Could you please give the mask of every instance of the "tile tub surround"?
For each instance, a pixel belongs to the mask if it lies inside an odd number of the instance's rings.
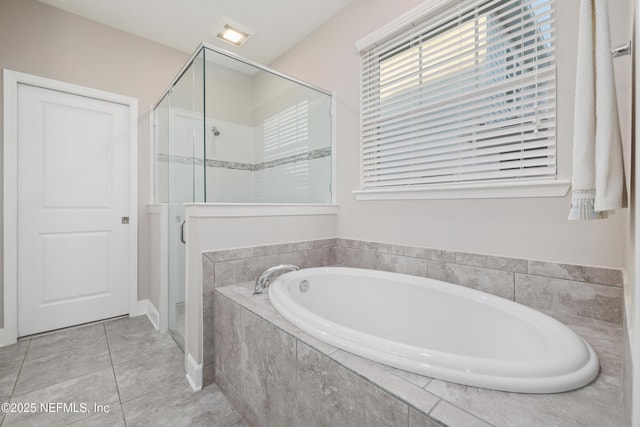
[[[127,317],[55,331],[22,339],[15,344],[0,348],[0,402],[9,402],[15,405],[36,405],[35,411],[0,412],[0,426],[110,426],[205,425],[217,427],[230,426],[245,426],[217,385],[212,385],[194,394],[184,375],[184,356],[169,334],[157,332],[145,315],[133,318]],[[75,411],[60,409],[56,404],[75,405]],[[42,409],[41,405],[54,404],[52,410]],[[108,347],[105,367],[104,344]],[[97,410],[94,403],[104,410]]]
[[[476,289],[508,299],[547,313],[590,318],[618,324],[622,323],[623,291],[621,270],[546,262],[433,249],[412,247],[345,239],[336,239],[336,265],[396,272],[432,278]]]
[[[599,320],[617,324],[621,324],[623,301],[622,274],[620,270],[562,264],[434,249],[403,246],[391,244],[337,238],[330,239],[224,250],[203,253],[202,263],[203,293],[203,384],[210,384],[216,375],[213,364],[214,324],[213,294],[216,288],[255,279],[267,268],[280,263],[291,263],[304,267],[340,266],[389,271],[437,279],[491,293],[517,302],[555,316],[578,316],[582,318]]]
[[[563,393],[540,395],[501,392],[450,383],[391,368],[359,357],[317,340],[286,321],[272,306],[267,295],[252,296],[252,282],[218,288],[214,292],[216,346],[214,356],[216,382],[249,426],[298,425],[455,426],[588,426],[623,426],[621,357],[622,327],[613,323],[573,316],[558,316],[590,342],[600,357],[601,373],[593,383],[581,389]]]
[[[319,240],[253,247],[207,252],[203,253],[202,264],[203,290],[203,385],[212,384],[215,373],[213,363],[214,329],[213,296],[216,288],[246,281],[254,281],[266,269],[278,264],[292,264],[305,268],[335,265],[336,238]]]

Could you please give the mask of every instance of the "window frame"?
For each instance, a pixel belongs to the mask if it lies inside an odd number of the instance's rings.
[[[363,139],[361,136],[360,153],[360,189],[352,191],[357,200],[418,199],[500,198],[541,197],[561,197],[566,195],[570,186],[570,181],[561,177],[561,170],[558,158],[558,131],[556,127],[556,143],[555,148],[557,161],[555,175],[533,178],[499,179],[479,181],[466,181],[436,184],[418,185],[404,185],[384,187],[364,188],[364,163],[363,159],[364,151]],[[364,38],[356,43],[357,50],[361,52],[383,42],[402,31],[411,29],[412,24],[425,19],[429,16],[460,4],[460,0],[442,0],[427,4],[422,4]],[[556,14],[559,6],[556,0],[555,9]],[[556,109],[556,123],[558,123],[558,113]],[[556,70],[556,82],[558,78]]]

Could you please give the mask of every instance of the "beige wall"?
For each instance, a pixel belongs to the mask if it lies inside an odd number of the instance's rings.
[[[202,253],[217,250],[258,246],[333,238],[336,234],[337,215],[331,214],[298,215],[265,213],[265,209],[251,208],[255,216],[237,216],[215,205],[187,205],[185,216],[187,220],[187,235],[186,258],[187,272],[186,283],[186,322],[185,351],[199,364],[203,363],[202,346],[202,312]],[[187,374],[191,373],[187,365]]]
[[[317,31],[269,66],[337,93],[337,161],[339,218],[338,237],[429,247],[494,255],[608,267],[624,267],[628,213],[625,209],[603,222],[568,222],[567,218],[571,197],[520,199],[444,200],[404,201],[356,201],[351,193],[359,187],[359,57],[355,47],[355,42],[418,4],[421,0],[359,0],[336,16]],[[570,178],[571,170],[573,102],[577,30],[576,18],[579,0],[556,1],[558,9],[558,152],[560,177]],[[629,0],[611,1],[614,44],[628,39],[630,31],[627,17]],[[622,105],[629,105],[629,77],[622,76],[619,83]],[[630,111],[623,111],[623,124],[628,146],[630,127]],[[616,68],[630,70],[629,58],[617,60]]]
[[[188,55],[49,6],[34,0],[0,0],[0,67],[75,84],[135,97],[139,102],[139,232],[139,299],[147,299],[154,293],[149,291],[148,220],[146,207],[149,190],[149,106],[155,103],[187,59]]]

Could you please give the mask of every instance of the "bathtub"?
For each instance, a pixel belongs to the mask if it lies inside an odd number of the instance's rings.
[[[402,274],[351,268],[329,267],[305,269],[284,274],[274,281],[269,288],[269,298],[276,310],[296,326],[318,339],[344,350],[386,365],[451,382],[496,390],[526,393],[552,393],[566,391],[585,386],[598,376],[599,361],[591,346],[565,325],[544,314],[509,300],[471,289],[436,280]]]

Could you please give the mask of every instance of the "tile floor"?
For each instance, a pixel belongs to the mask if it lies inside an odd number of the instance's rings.
[[[13,410],[32,410],[28,413],[0,412],[0,426],[63,426],[67,425],[90,426],[186,426],[240,427],[246,425],[232,408],[218,387],[214,384],[197,393],[193,393],[184,376],[184,356],[170,336],[156,331],[146,317],[124,318],[60,331],[20,341],[16,345],[0,348],[0,403],[9,402]],[[99,409],[108,407],[108,413]]]

